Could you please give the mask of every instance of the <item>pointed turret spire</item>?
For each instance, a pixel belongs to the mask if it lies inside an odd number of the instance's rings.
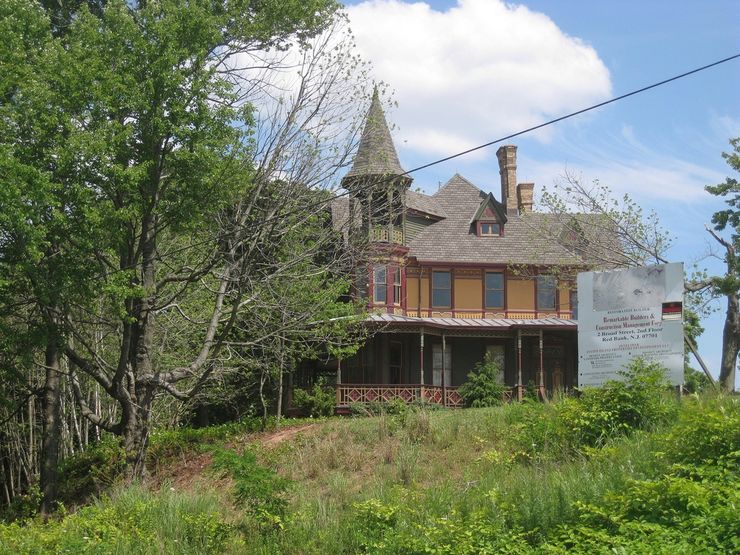
[[[366,176],[397,176],[404,173],[399,161],[391,136],[381,104],[377,87],[375,85],[370,107],[367,114],[365,124],[356,156],[352,167],[344,179],[355,177]]]

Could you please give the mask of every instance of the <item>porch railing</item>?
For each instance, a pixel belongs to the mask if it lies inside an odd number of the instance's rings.
[[[360,404],[389,402],[395,400],[401,400],[407,403],[420,402],[426,402],[453,408],[462,408],[464,404],[457,387],[451,386],[444,388],[440,386],[413,384],[390,385],[384,384],[342,384],[336,386],[337,406],[344,407],[354,404]],[[515,399],[514,389],[506,389],[503,394],[503,402],[510,402]]]
[[[420,402],[426,402],[453,408],[461,408],[464,404],[457,387],[452,386],[444,388],[440,386],[413,384],[392,385],[382,384],[342,384],[336,386],[337,402],[337,407],[344,407],[354,404],[380,403],[401,400],[407,403]],[[503,395],[503,402],[511,402],[514,397],[512,389],[507,389]]]

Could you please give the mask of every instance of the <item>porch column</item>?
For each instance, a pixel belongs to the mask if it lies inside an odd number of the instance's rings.
[[[545,386],[544,373],[544,367],[543,344],[543,331],[539,329],[539,371],[538,382],[539,395],[542,401],[547,401],[547,395]]]
[[[419,395],[419,401],[424,401],[424,329],[422,326],[420,329],[420,355],[419,362],[420,366],[419,375],[419,382],[420,386]]]
[[[517,379],[516,392],[517,400],[520,401],[523,399],[522,369],[522,342],[521,331],[519,328],[517,331],[516,345],[517,361]]]
[[[442,402],[443,406],[447,406],[446,383],[445,379],[446,367],[446,337],[443,332],[442,337],[442,373],[441,377],[442,389],[443,396],[442,397]]]

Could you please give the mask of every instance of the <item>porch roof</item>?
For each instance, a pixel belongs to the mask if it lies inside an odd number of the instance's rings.
[[[450,329],[475,331],[490,330],[502,331],[520,329],[556,329],[566,331],[577,331],[577,321],[557,318],[512,319],[504,318],[453,318],[431,317],[413,317],[393,314],[381,313],[369,315],[366,321],[374,324],[410,327],[425,327],[441,329]]]

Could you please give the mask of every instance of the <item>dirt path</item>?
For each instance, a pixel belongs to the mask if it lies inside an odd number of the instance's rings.
[[[264,446],[274,446],[286,440],[291,439],[300,433],[308,430],[316,426],[315,422],[306,424],[283,428],[266,434],[259,439]]]

